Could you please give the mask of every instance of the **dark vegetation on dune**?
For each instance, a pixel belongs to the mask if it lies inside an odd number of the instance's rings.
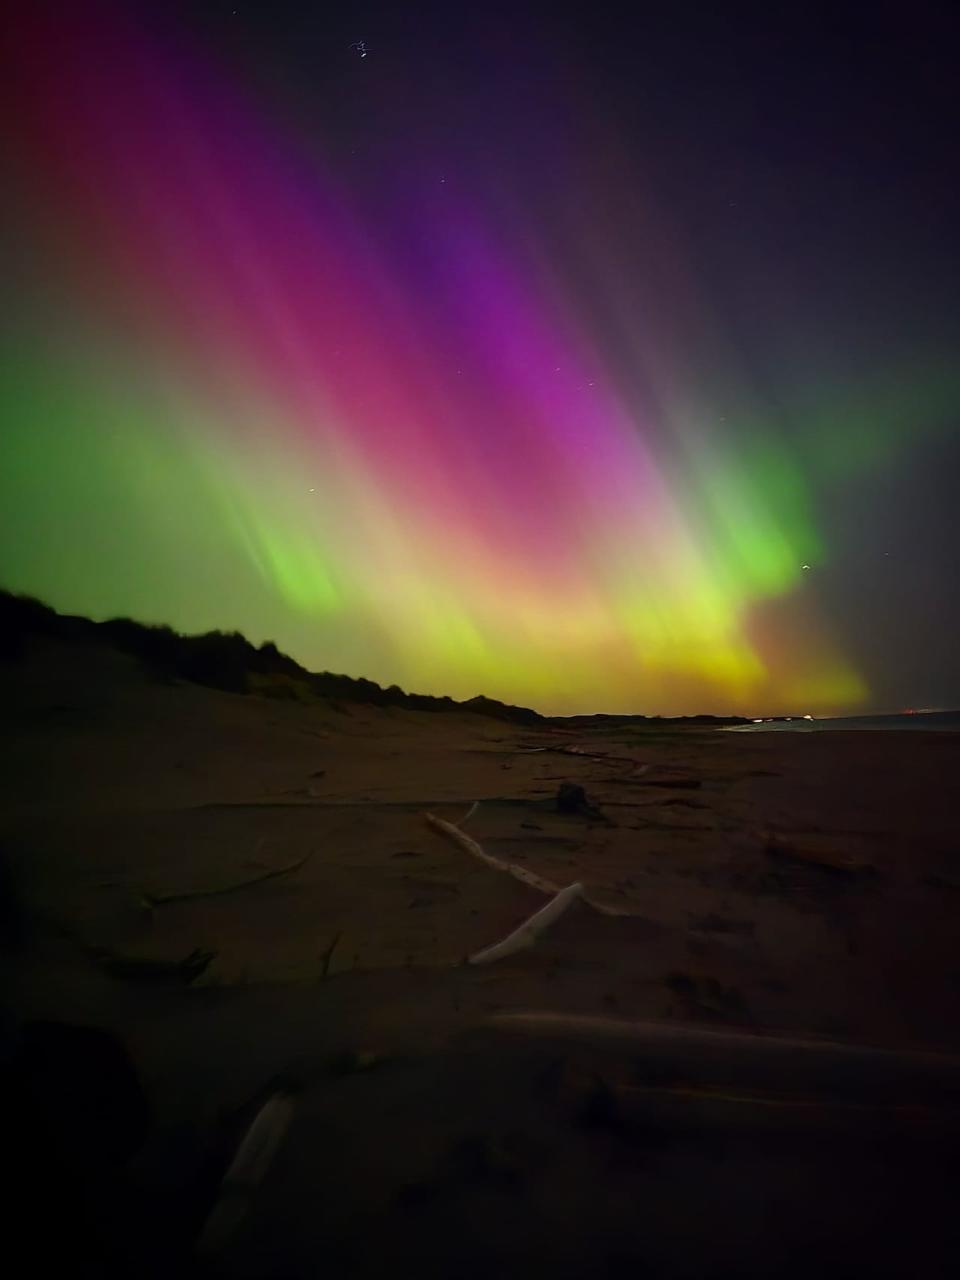
[[[460,703],[450,698],[406,692],[395,685],[385,688],[370,680],[327,672],[311,673],[269,641],[257,647],[238,632],[213,631],[199,635],[185,636],[165,625],[149,625],[122,617],[98,623],[83,617],[59,614],[51,607],[31,597],[0,590],[0,659],[11,661],[24,657],[35,640],[44,638],[72,645],[91,645],[110,648],[137,657],[156,678],[184,680],[228,692],[304,701],[314,697],[435,712],[465,710],[523,724],[537,724],[543,718],[531,709],[511,706],[482,695]]]
[[[342,701],[434,712],[468,711],[519,724],[533,725],[549,723],[549,719],[528,708],[511,705],[480,695],[460,703],[447,696],[407,693],[395,684],[385,688],[368,679],[327,672],[309,672],[269,640],[257,647],[238,632],[213,631],[198,635],[182,635],[166,625],[151,625],[121,617],[99,622],[80,616],[64,615],[33,597],[0,590],[0,660],[14,661],[25,656],[34,641],[44,638],[62,643],[106,647],[136,657],[156,678],[184,680],[228,692],[303,701],[318,697]],[[613,716],[557,718],[561,724],[576,727],[599,720],[610,726],[646,721],[650,723],[746,723],[740,719],[705,716],[665,717]]]
[[[601,728],[609,731],[632,726],[642,722],[655,726],[660,725],[717,725],[746,724],[752,722],[745,717],[702,714],[667,717],[656,716],[650,717],[640,715],[595,713],[590,715],[574,715],[566,717],[554,717],[566,726],[573,728]]]

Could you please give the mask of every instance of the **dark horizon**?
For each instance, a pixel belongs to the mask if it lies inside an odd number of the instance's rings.
[[[0,587],[0,605],[4,633],[0,650],[5,657],[17,659],[29,652],[31,641],[42,635],[68,643],[92,639],[191,681],[233,692],[264,692],[247,684],[247,676],[257,673],[256,656],[267,657],[261,674],[282,674],[342,682],[339,692],[334,686],[314,688],[318,696],[344,696],[360,701],[386,696],[401,695],[396,705],[446,703],[458,709],[469,709],[470,701],[489,703],[493,709],[531,713],[542,719],[736,720],[743,723],[806,718],[800,711],[783,711],[758,717],[701,712],[647,713],[641,711],[579,712],[566,716],[542,712],[535,707],[507,705],[479,691],[466,700],[456,701],[445,695],[381,685],[358,673],[308,670],[268,639],[256,645],[236,630],[222,630],[191,636],[176,632],[168,624],[125,618],[93,619],[80,615],[61,613],[37,598]],[[861,714],[857,716],[806,717],[816,719],[873,719],[960,715],[960,708],[910,708]],[[185,642],[186,649],[201,640],[214,640],[199,665],[189,652],[178,652],[176,642]],[[241,653],[232,650],[235,641]],[[254,654],[254,668],[248,665]]]

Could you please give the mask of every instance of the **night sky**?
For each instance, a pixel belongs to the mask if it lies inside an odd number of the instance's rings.
[[[4,268],[0,538],[2,584],[73,612],[167,622],[182,630],[239,629],[256,642],[270,638],[305,665],[462,698],[479,692],[553,712],[812,714],[960,705],[960,540],[958,536],[960,345],[960,11],[955,4],[639,5],[533,5],[63,2],[20,5],[7,38],[0,93],[17,133],[5,153]]]

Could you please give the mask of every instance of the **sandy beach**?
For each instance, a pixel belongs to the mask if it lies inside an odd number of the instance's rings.
[[[8,722],[2,786],[2,848],[17,919],[9,937],[6,1004],[15,1026],[42,1019],[110,1030],[128,1050],[150,1110],[149,1132],[121,1174],[133,1207],[112,1244],[139,1274],[352,1275],[766,1275],[835,1268],[830,1274],[906,1274],[919,1231],[938,1267],[953,1248],[960,985],[956,916],[960,879],[954,798],[960,736],[952,733],[735,734],[672,726],[518,726],[490,718],[318,701],[308,705],[152,680],[125,654],[44,644],[0,673]],[[274,1080],[293,1092],[292,1120],[275,1156],[213,1261],[194,1257],[196,1233],[213,1195],[208,1170]],[[485,966],[464,963],[543,907],[549,895],[481,861],[424,819],[427,812],[462,828],[488,855],[558,887],[580,881],[584,896],[530,948]],[[589,803],[577,812],[557,811],[560,784],[582,785]]]

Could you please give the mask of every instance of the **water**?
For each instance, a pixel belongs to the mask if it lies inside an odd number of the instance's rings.
[[[926,713],[840,717],[817,719],[793,718],[789,720],[766,721],[739,726],[733,726],[727,731],[748,732],[805,732],[829,730],[858,730],[956,731],[960,733],[960,711],[943,711]]]

